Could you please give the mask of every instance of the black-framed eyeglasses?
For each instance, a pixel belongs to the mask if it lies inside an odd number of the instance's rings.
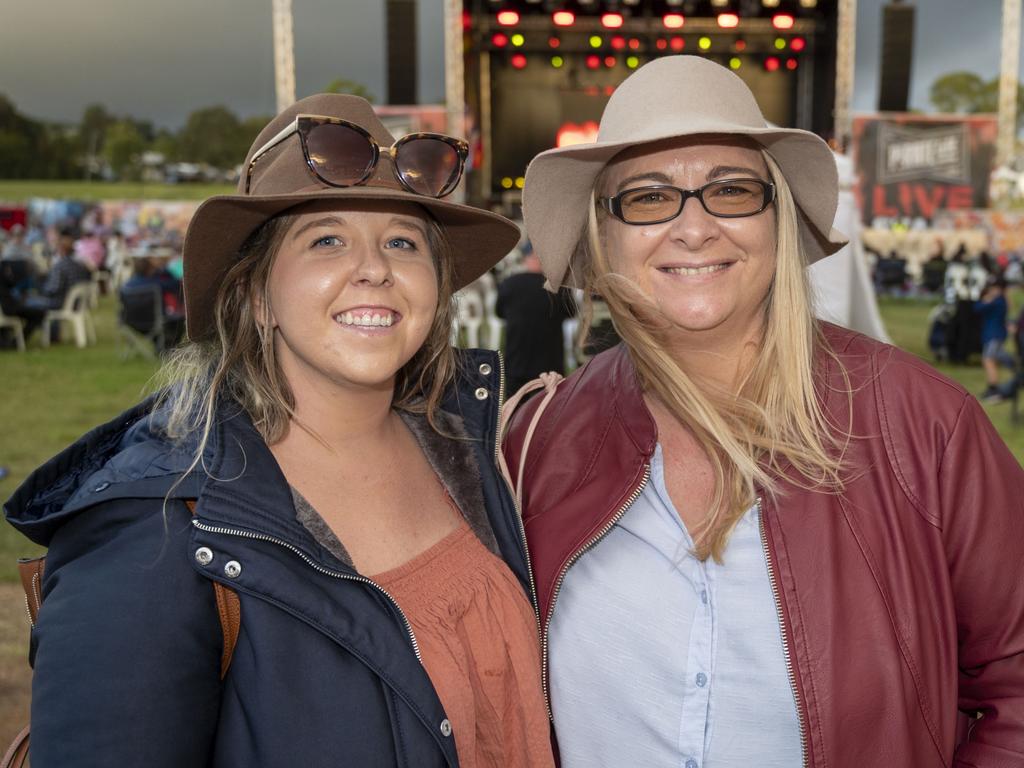
[[[315,177],[329,186],[346,187],[363,184],[370,178],[379,161],[382,151],[390,156],[395,176],[404,188],[413,193],[438,198],[444,197],[453,191],[461,178],[469,149],[468,144],[460,139],[436,133],[411,133],[397,140],[392,146],[383,148],[363,127],[343,119],[313,115],[300,115],[254,153],[246,170],[245,193],[249,193],[253,169],[258,159],[294,133],[298,134],[306,163]]]
[[[651,225],[669,221],[677,217],[690,197],[696,197],[706,212],[713,216],[725,218],[737,218],[751,216],[762,213],[775,199],[775,186],[771,183],[754,178],[718,179],[696,189],[688,190],[668,185],[653,185],[629,189],[611,197],[602,197],[598,200],[606,210],[624,223],[634,225]]]

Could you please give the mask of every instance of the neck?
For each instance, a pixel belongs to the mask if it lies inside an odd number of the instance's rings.
[[[739,330],[724,328],[674,334],[667,346],[667,351],[682,370],[699,384],[737,394],[744,377],[749,370],[759,350],[763,331],[761,323]]]
[[[360,454],[370,448],[395,438],[396,419],[391,407],[394,393],[393,382],[379,387],[342,387],[320,380],[307,380],[289,381],[295,400],[295,412],[285,436],[272,447],[274,452],[307,451],[313,450],[326,451],[335,455]]]

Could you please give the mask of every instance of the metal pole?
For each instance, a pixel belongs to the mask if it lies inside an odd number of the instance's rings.
[[[1016,138],[1018,77],[1020,50],[1021,0],[1003,0],[1002,24],[1001,69],[999,85],[997,163],[1001,165],[1009,162],[1014,156]]]
[[[465,137],[464,113],[466,100],[465,95],[464,50],[462,20],[463,0],[445,0],[444,15],[446,128],[449,134],[460,137]],[[457,203],[465,200],[465,183],[460,183],[454,194]]]
[[[852,98],[854,81],[856,22],[856,0],[839,0],[838,8],[836,76],[834,114],[834,138],[838,149],[845,150],[852,131]]]
[[[275,71],[275,87],[277,111],[281,112],[295,102],[295,80],[292,5],[291,0],[273,0],[273,36]]]

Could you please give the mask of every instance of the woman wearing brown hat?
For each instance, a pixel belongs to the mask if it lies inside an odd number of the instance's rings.
[[[552,762],[524,540],[514,504],[494,465],[503,375],[498,355],[451,349],[452,294],[498,261],[518,239],[518,228],[501,217],[442,199],[459,181],[467,147],[459,139],[417,133],[395,141],[362,98],[323,94],[301,101],[274,119],[257,138],[246,160],[238,194],[204,202],[190,225],[183,254],[188,341],[166,364],[167,386],[159,395],[87,435],[30,477],[5,507],[12,524],[49,550],[34,638],[32,765],[47,766],[550,766]]]
[[[524,197],[526,226],[552,287],[575,285],[606,300],[624,344],[597,357],[565,381],[547,378],[545,390],[516,411],[503,451],[519,490],[540,611],[545,681],[563,768],[628,765],[724,768],[756,766],[949,766],[991,768],[1024,764],[1024,474],[971,395],[909,354],[815,319],[804,267],[840,248],[843,238],[831,228],[837,200],[836,167],[826,144],[810,133],[767,126],[749,89],[731,71],[698,57],[667,57],[645,65],[618,87],[605,109],[597,143],[543,152],[528,168]]]

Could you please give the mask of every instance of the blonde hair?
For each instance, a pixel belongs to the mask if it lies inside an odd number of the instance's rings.
[[[215,332],[210,337],[186,343],[171,352],[155,378],[162,388],[152,410],[167,408],[165,435],[178,444],[193,435],[198,435],[198,446],[185,476],[201,463],[202,455],[215,423],[218,403],[224,398],[234,400],[246,411],[258,432],[269,445],[282,439],[295,418],[295,399],[275,355],[273,326],[270,321],[269,276],[284,236],[296,219],[296,215],[280,215],[266,222],[248,238],[221,282],[215,302]],[[426,211],[427,237],[438,275],[438,305],[425,343],[396,375],[393,408],[425,414],[434,430],[441,431],[435,418],[446,390],[455,377],[458,361],[448,339],[454,318],[453,259],[450,246],[439,223]],[[311,427],[296,422],[300,427],[316,435]]]
[[[762,151],[776,190],[775,210],[777,222],[776,269],[764,306],[764,328],[759,351],[733,393],[698,384],[666,350],[667,321],[649,298],[629,279],[611,272],[600,236],[597,206],[592,204],[586,236],[581,243],[584,291],[589,305],[595,293],[606,301],[616,329],[628,348],[643,389],[654,394],[677,420],[687,427],[711,461],[715,480],[709,512],[694,533],[695,553],[701,559],[712,557],[719,563],[732,530],[757,497],[759,488],[775,497],[787,463],[799,474],[801,487],[829,492],[842,491],[842,457],[850,435],[829,422],[815,395],[814,351],[819,348],[833,357],[814,317],[805,257],[800,243],[795,203],[781,170],[767,152]],[[586,328],[591,310],[588,305],[582,326]]]

